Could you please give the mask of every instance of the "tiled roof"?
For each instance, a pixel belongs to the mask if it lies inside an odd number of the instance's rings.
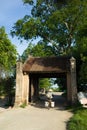
[[[23,71],[26,72],[66,72],[67,70],[67,64],[69,60],[69,57],[29,57],[25,62],[23,66]]]

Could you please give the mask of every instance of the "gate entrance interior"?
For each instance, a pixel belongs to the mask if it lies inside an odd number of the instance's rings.
[[[39,93],[39,86],[38,84],[39,78],[51,78],[51,77],[55,78],[62,77],[66,77],[67,95],[67,101],[72,104],[76,102],[77,100],[77,94],[76,77],[76,63],[75,58],[71,57],[72,58],[68,57],[60,56],[62,57],[30,57],[26,60],[24,64],[20,61],[17,62],[16,77],[16,90],[15,101],[15,105],[18,106],[24,103],[28,104],[29,103],[27,102],[32,100],[32,97],[37,98]]]

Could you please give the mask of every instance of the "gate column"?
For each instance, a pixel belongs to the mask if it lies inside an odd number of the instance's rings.
[[[16,87],[15,100],[15,106],[19,106],[25,103],[27,106],[28,104],[28,97],[29,93],[28,95],[29,91],[29,78],[27,74],[25,72],[23,75],[22,67],[23,69],[23,65],[21,61],[17,61],[16,70]]]
[[[28,74],[25,73],[27,72],[24,72],[23,77],[23,82],[22,86],[23,84],[22,91],[22,102],[26,104],[27,106],[28,104],[29,92],[29,78]]]
[[[67,100],[69,104],[70,104],[72,100],[71,95],[71,76],[70,72],[67,72]]]
[[[76,75],[76,61],[74,57],[71,57],[70,61],[70,65],[71,79],[71,96],[72,104],[75,104],[77,101],[77,88]]]
[[[22,66],[22,62],[21,61],[17,61],[16,68],[16,87],[15,100],[15,106],[20,106],[22,103],[22,91],[23,79]]]
[[[33,101],[37,100],[39,95],[38,81],[38,77],[31,76],[30,80],[30,84],[29,89],[30,87],[30,91],[29,94],[30,92],[29,96],[30,102]]]

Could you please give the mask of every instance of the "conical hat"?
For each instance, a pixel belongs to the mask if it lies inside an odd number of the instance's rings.
[[[52,89],[47,90],[50,92],[52,92]]]

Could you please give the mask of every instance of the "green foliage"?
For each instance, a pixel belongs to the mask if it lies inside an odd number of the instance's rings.
[[[9,96],[9,95],[14,96],[15,87],[14,89],[15,83],[15,78],[13,77],[9,77],[6,79],[5,80],[4,90],[6,95]]]
[[[35,2],[32,0],[21,0],[26,4],[27,3],[31,5]]]
[[[40,39],[44,45],[43,46],[39,44],[31,48],[29,54],[36,56],[40,56],[53,55],[74,55],[77,60],[77,78],[79,85],[82,81],[82,83],[87,83],[87,37],[87,0],[62,0],[64,1],[58,0],[60,1],[54,0],[56,1],[52,0],[48,1],[49,0],[36,0],[38,1],[30,0],[23,0],[24,4],[27,4],[31,5],[32,9],[31,11],[31,15],[27,15],[23,18],[19,20],[15,23],[12,32],[11,30],[11,34],[14,36],[15,34],[17,37],[22,39],[23,38],[27,40],[35,40],[36,38],[40,38]],[[26,52],[24,52],[23,57],[26,57],[28,51]],[[43,50],[44,46],[46,48],[44,52],[46,53],[44,55]],[[48,52],[49,49],[51,53],[47,54]],[[40,52],[39,55],[38,54],[38,52]],[[48,46],[49,44],[49,48]],[[32,48],[32,52],[31,50]],[[35,55],[34,53],[35,51]]]
[[[25,101],[24,103],[20,105],[21,108],[25,108],[27,106]]]
[[[22,57],[23,61],[25,61],[28,57],[30,55],[36,57],[46,57],[44,56],[48,57],[46,56],[52,56],[56,55],[53,50],[53,48],[43,42],[43,43],[40,42],[35,45],[31,43],[29,45],[25,51],[23,52]]]
[[[78,78],[78,83],[80,87],[80,91],[81,89],[81,84],[85,84],[83,85],[87,84],[87,32],[86,28],[87,24],[85,20],[85,24],[84,24],[80,27],[79,28],[79,29],[76,40],[77,44],[75,48],[74,47],[74,52],[73,52],[75,56],[77,59],[77,65],[78,67],[77,66],[78,76],[77,74]]]
[[[60,1],[55,3],[53,0],[50,0],[50,2],[41,0],[37,0],[35,3],[33,0],[23,0],[24,3],[29,3],[27,4],[34,3],[33,7],[32,5],[31,16],[27,15],[22,19],[18,20],[15,24],[12,31],[12,35],[15,35],[19,37],[19,38],[23,38],[27,40],[30,39],[38,38],[38,36],[44,41],[48,43],[50,42],[54,48],[54,50],[57,50],[57,53],[60,54],[62,53],[63,54],[71,53],[71,48],[73,44],[73,47],[76,43],[76,38],[78,30],[83,24],[86,19],[86,8],[87,0],[83,1],[79,0],[67,0],[67,3],[66,1],[60,2]],[[61,7],[60,9],[59,6],[61,2]]]
[[[5,85],[5,79],[2,79],[0,82],[0,97],[5,95],[4,87]]]
[[[66,82],[66,78],[64,77],[60,78],[56,78],[55,83],[58,84],[59,88],[58,86],[58,91],[63,91],[67,89]]]
[[[59,87],[57,88],[52,88],[53,92],[59,92],[60,91]]]
[[[48,78],[40,78],[39,81],[39,88],[42,89],[40,88],[45,88],[47,91],[51,86],[51,80]]]
[[[32,43],[30,43],[27,48],[23,53],[21,57],[24,63],[25,61],[28,57],[30,55],[32,55],[32,50],[33,46]]]
[[[14,89],[15,83],[15,79],[12,75],[11,77],[5,78],[0,81],[0,97],[5,96],[3,97],[7,99],[7,101],[5,105],[6,106],[13,106],[14,102],[13,99],[15,95],[15,87]]]
[[[7,72],[12,72],[13,69],[12,68],[16,63],[16,58],[17,54],[15,46],[12,44],[11,43],[9,39],[8,38],[7,33],[6,35],[4,27],[1,27],[0,30],[0,79],[3,75],[3,74],[7,75],[9,73]]]
[[[17,54],[16,48],[11,42],[8,38],[7,33],[6,35],[5,29],[6,28],[2,27],[0,29],[0,96],[5,95],[3,96],[8,96],[8,104],[11,105],[12,99],[12,97],[14,93],[14,87],[13,89],[14,85],[14,76],[13,76],[15,71],[15,67]]]
[[[85,109],[80,109],[76,111],[74,115],[70,120],[68,124],[68,130],[86,130],[87,128],[87,110]]]
[[[87,84],[87,60],[84,62],[83,62],[81,67],[80,74],[80,82],[84,84]]]

